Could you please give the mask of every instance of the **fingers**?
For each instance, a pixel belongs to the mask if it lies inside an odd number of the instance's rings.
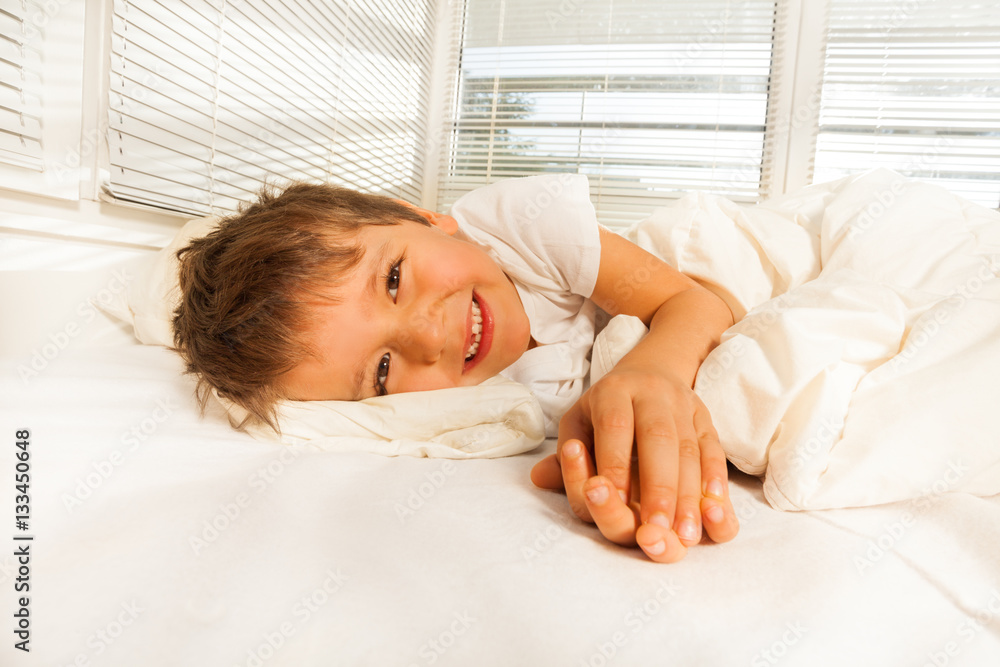
[[[622,492],[627,503],[630,492],[630,475],[633,444],[635,437],[635,425],[638,421],[633,404],[632,396],[628,392],[618,391],[613,388],[601,391],[601,388],[592,389],[585,398],[589,399],[590,422],[593,426],[593,438],[597,472],[608,480],[616,490]]]
[[[661,524],[663,514],[655,514],[651,522],[641,524],[636,532],[635,538],[638,545],[651,560],[662,563],[672,563],[683,559],[687,552],[687,548],[680,540],[670,526]]]
[[[655,422],[648,423],[638,419],[642,425],[637,437],[638,462],[643,523],[649,522],[654,514],[658,516],[658,523],[668,527],[673,526],[679,487],[679,478],[676,454],[677,426],[669,413],[658,415]],[[640,401],[637,405],[637,412],[646,408]]]
[[[595,475],[595,471],[586,448],[579,439],[570,439],[560,444],[559,451],[562,479],[570,506],[575,515],[586,522],[594,522],[587,504],[584,486],[589,479]]]
[[[735,537],[739,529],[739,523],[729,496],[728,472],[725,454],[707,410],[699,400],[694,415],[694,425],[697,431],[700,445],[702,496],[700,506],[704,529],[711,539],[718,543],[727,542]]]
[[[586,502],[591,516],[604,537],[610,541],[623,546],[634,546],[636,542],[635,536],[639,523],[636,511],[622,500],[617,493],[618,489],[607,479],[601,476],[596,476],[587,481],[584,487]]]
[[[699,442],[692,421],[693,405],[683,396],[644,395],[635,399],[635,414],[642,521],[649,524],[655,516],[657,524],[672,527],[680,541],[686,546],[697,544],[701,538],[701,462]]]
[[[702,530],[701,512],[702,488],[702,474],[701,445],[695,430],[685,422],[681,422],[685,427],[680,430],[678,441],[679,467],[679,475],[677,506],[673,526],[678,537],[687,547],[701,542]]]
[[[604,476],[594,476],[594,467],[590,460],[590,453],[579,441],[570,440],[562,448],[563,479],[566,484],[567,497],[575,514],[583,520],[595,523],[604,537],[610,541],[623,546],[634,546],[637,527],[639,526],[638,514],[635,508],[637,504],[629,505],[620,496],[617,488]]]
[[[537,487],[554,490],[563,490],[564,486],[561,468],[557,456],[553,454],[541,460],[533,466],[530,475],[531,480]]]
[[[556,454],[539,461],[532,470],[531,479],[539,487],[565,490],[572,512],[584,521],[595,523],[605,538],[619,545],[639,545],[650,559],[657,562],[675,562],[686,556],[687,548],[699,542],[703,532],[717,542],[732,540],[740,528],[729,496],[727,462],[707,409],[693,392],[650,391],[642,392],[610,391],[597,394],[591,389],[564,415],[559,428],[559,442]]]

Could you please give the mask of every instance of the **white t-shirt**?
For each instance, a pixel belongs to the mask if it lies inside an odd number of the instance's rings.
[[[459,237],[481,246],[513,281],[529,320],[531,335],[539,345],[527,351],[500,375],[529,387],[538,399],[545,415],[547,437],[557,436],[559,418],[582,394],[589,368],[588,354],[594,341],[596,307],[590,299],[597,281],[600,259],[600,241],[596,214],[589,196],[589,183],[586,176],[573,174],[548,174],[539,176],[501,181],[470,192],[455,202],[450,213],[459,223]]]

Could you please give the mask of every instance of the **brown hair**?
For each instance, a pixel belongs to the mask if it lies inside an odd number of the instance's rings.
[[[239,422],[229,417],[234,428],[265,424],[278,432],[275,403],[283,397],[279,378],[312,353],[301,338],[308,325],[308,313],[302,300],[305,295],[332,298],[328,292],[361,261],[365,251],[361,244],[353,242],[358,232],[367,225],[394,225],[406,220],[428,225],[428,221],[414,209],[388,197],[363,193],[327,184],[294,183],[280,192],[265,185],[255,202],[242,206],[239,213],[222,219],[216,229],[178,251],[181,300],[173,315],[174,348],[186,362],[186,372],[197,375],[196,396],[203,413],[212,390],[247,410],[248,416]]]

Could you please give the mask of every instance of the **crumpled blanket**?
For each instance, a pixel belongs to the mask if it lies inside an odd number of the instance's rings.
[[[1000,292],[1000,213],[968,202],[936,186],[881,169],[817,186],[754,206],[740,206],[719,197],[694,193],[637,224],[625,235],[721,295],[740,319],[701,366],[694,388],[710,410],[728,459],[745,472],[764,476],[764,494],[776,509],[799,510],[871,505],[955,491],[987,496],[1000,493]],[[640,321],[624,318],[606,328],[595,345],[592,381],[612,366],[646,331]]]

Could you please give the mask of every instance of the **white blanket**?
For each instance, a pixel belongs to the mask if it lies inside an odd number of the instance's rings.
[[[771,505],[788,510],[872,505],[955,490],[985,496],[1000,493],[1000,427],[994,417],[1000,401],[1000,281],[995,280],[1000,263],[1000,213],[967,202],[940,188],[880,169],[746,208],[703,193],[689,196],[633,227],[626,236],[717,291],[740,318],[701,367],[695,388],[711,412],[729,459],[746,473],[765,474],[764,492]],[[634,328],[631,342],[617,329],[615,344],[597,343],[595,373],[613,363],[642,333]]]

